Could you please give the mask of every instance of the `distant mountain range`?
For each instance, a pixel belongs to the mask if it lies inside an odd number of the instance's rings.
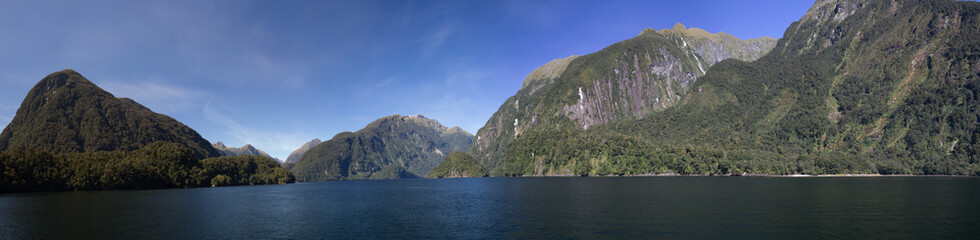
[[[225,146],[223,142],[218,142],[211,145],[220,152],[224,156],[238,156],[247,155],[265,157],[276,160],[278,163],[280,160],[260,150],[249,144],[247,144],[239,148]]]
[[[304,154],[310,149],[320,143],[322,141],[318,138],[316,138],[312,140],[311,141],[304,144],[297,149],[295,150],[289,155],[284,163],[287,164],[294,164],[301,159]]]
[[[457,127],[449,128],[432,119],[420,115],[408,116],[394,115],[378,119],[357,132],[343,132],[324,142],[317,144],[311,148],[289,169],[297,175],[299,181],[314,181],[356,179],[386,179],[423,177],[434,167],[440,163],[446,155],[452,152],[468,149],[472,142],[472,134]]]

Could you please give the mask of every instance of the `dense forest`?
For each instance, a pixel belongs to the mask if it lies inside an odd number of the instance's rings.
[[[254,156],[221,157],[201,159],[197,158],[192,150],[179,144],[164,142],[156,142],[134,151],[103,151],[79,153],[53,154],[44,150],[28,149],[17,149],[0,152],[0,192],[64,191],[175,188],[214,186],[279,184],[295,182],[295,177],[272,159]]]
[[[459,177],[481,177],[488,176],[489,172],[485,167],[481,166],[474,156],[465,152],[455,151],[446,156],[441,163],[430,171],[426,176],[432,178]]]

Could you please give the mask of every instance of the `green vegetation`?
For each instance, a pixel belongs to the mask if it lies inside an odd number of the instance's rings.
[[[937,174],[980,175],[980,108],[980,29],[980,4],[973,2],[936,1],[916,2],[869,1],[857,3],[840,2],[816,6],[804,19],[791,25],[772,52],[753,62],[722,60],[691,85],[675,106],[637,118],[614,121],[583,130],[580,120],[553,113],[538,115],[538,127],[521,129],[520,135],[507,141],[494,140],[491,145],[477,141],[471,151],[495,175],[614,175],[660,173],[695,174]],[[568,98],[581,82],[600,78],[614,69],[611,63],[640,46],[621,48],[619,43],[597,53],[577,58],[546,92],[530,95],[542,100],[529,102],[521,89],[519,101],[542,113],[574,104],[578,97]],[[477,136],[488,130],[508,131],[492,118]],[[510,98],[499,111],[515,111]]]
[[[278,184],[295,182],[295,177],[289,172],[282,168],[273,160],[265,157],[247,156],[210,158],[199,160],[190,149],[179,144],[166,142],[156,142],[134,151],[103,151],[79,153],[53,154],[44,150],[30,149],[18,149],[0,152],[0,192],[63,191],[175,188],[240,185]]]
[[[464,177],[477,177],[488,176],[489,172],[479,164],[475,157],[467,153],[458,151],[454,151],[447,156],[441,163],[430,171],[426,176],[430,178],[441,178]]]
[[[0,150],[10,150],[20,148],[39,149],[56,153],[88,152],[122,150],[131,151],[157,141],[163,141],[179,143],[191,149],[198,158],[217,157],[221,154],[216,150],[194,130],[165,115],[156,113],[130,99],[115,97],[110,93],[103,90],[73,70],[64,70],[50,74],[36,84],[28,93],[13,119],[0,135]]]
[[[447,128],[436,121],[422,116],[405,116],[393,115],[376,120],[357,132],[344,132],[336,135],[330,140],[321,143],[309,149],[289,170],[296,174],[298,181],[316,181],[358,179],[381,179],[412,178],[424,176],[444,159],[445,153],[468,149],[472,141],[472,135],[458,128]]]
[[[201,160],[202,168],[202,175],[207,176],[214,176],[210,181],[212,186],[247,185],[283,184],[296,182],[295,176],[290,172],[282,167],[272,158],[250,155],[242,155],[240,156],[209,158]]]

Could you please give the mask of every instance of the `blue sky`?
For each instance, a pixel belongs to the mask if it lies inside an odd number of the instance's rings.
[[[211,142],[222,141],[231,146],[251,144],[283,160],[293,149],[314,138],[329,139],[338,132],[358,130],[373,120],[390,114],[421,114],[475,133],[509,96],[516,92],[527,74],[552,59],[595,52],[610,44],[633,37],[646,28],[671,28],[676,22],[714,32],[722,31],[743,39],[767,36],[778,37],[812,5],[813,1],[762,0],[756,1],[577,1],[573,0],[455,1],[229,1],[0,1],[0,126],[7,126],[29,89],[46,74],[70,67],[118,97],[130,97],[153,110],[168,115],[193,128]]]

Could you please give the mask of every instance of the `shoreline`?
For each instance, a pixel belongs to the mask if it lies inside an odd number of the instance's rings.
[[[593,178],[616,177],[750,177],[773,178],[832,178],[836,177],[845,178],[861,178],[884,177],[967,177],[980,177],[980,176],[962,175],[927,175],[905,174],[826,174],[820,175],[798,174],[785,175],[773,174],[755,174],[751,173],[737,174],[687,174],[665,173],[657,174],[640,174],[618,175],[589,175],[585,176],[575,175],[533,175],[511,176],[483,176],[486,177],[513,178],[555,178],[578,177]],[[445,178],[479,178],[477,177],[442,177]],[[430,178],[433,179],[440,179],[438,178]]]

